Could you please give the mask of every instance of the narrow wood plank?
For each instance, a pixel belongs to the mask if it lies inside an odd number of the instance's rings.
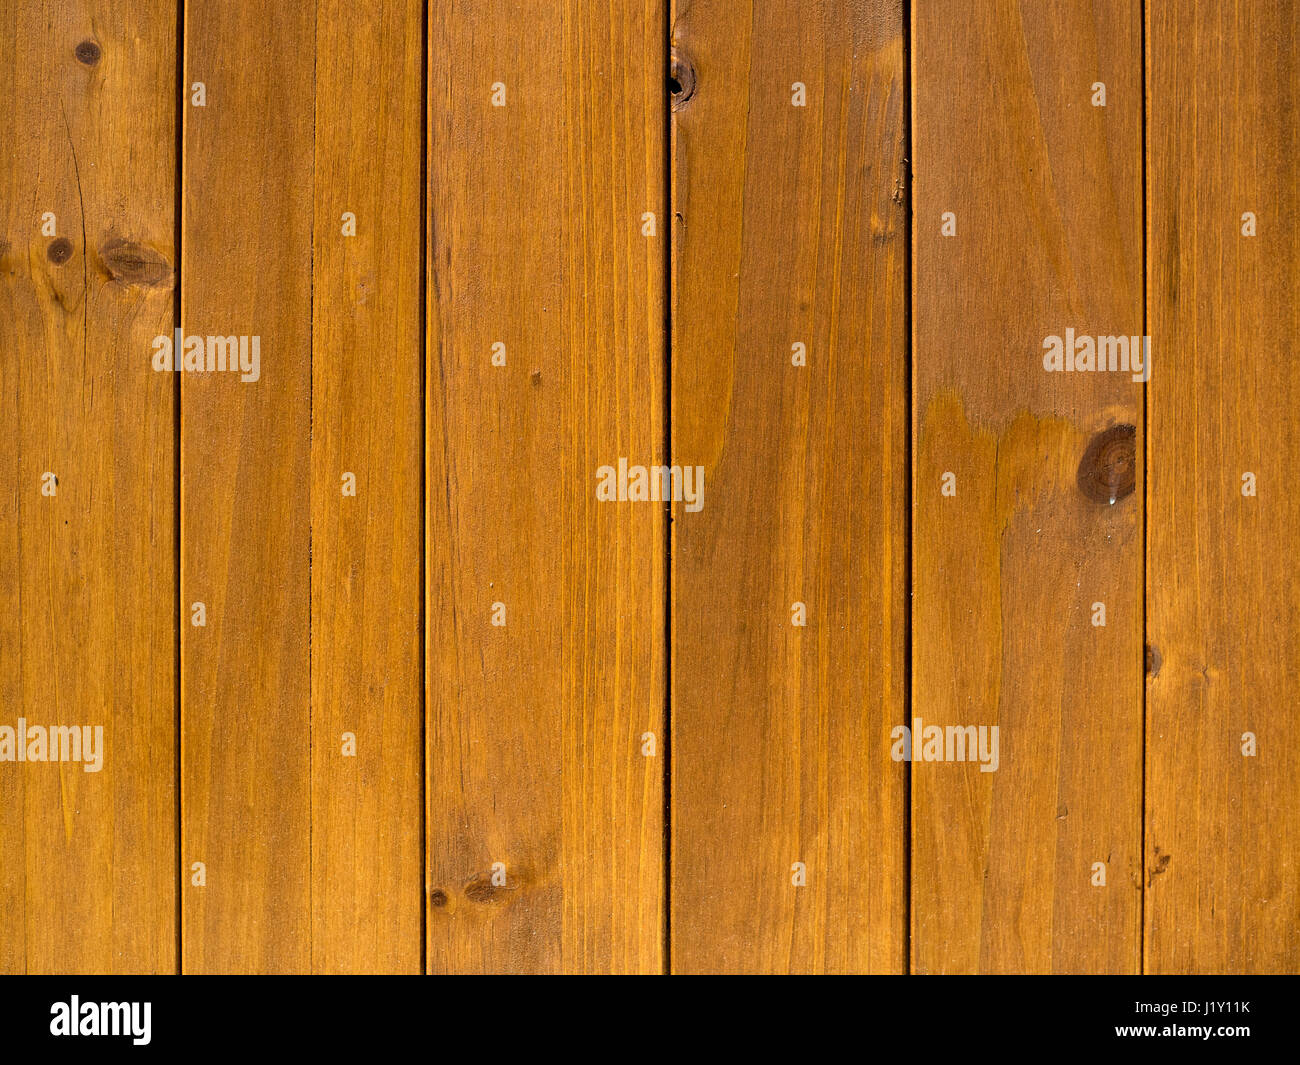
[[[0,972],[167,972],[175,970],[175,693],[174,380],[150,370],[151,339],[171,331],[173,317],[175,52],[174,9],[141,1],[52,3],[30,1],[0,8],[0,141],[7,149],[0,175],[0,418],[9,446],[0,473],[0,662],[0,855]],[[24,754],[54,755],[53,745],[32,746],[35,728],[89,726],[93,748],[80,750],[82,761],[15,763],[21,719],[29,729]]]
[[[428,965],[431,972],[654,972],[663,966],[664,512],[658,505],[597,501],[597,470],[622,458],[645,465],[662,458],[666,205],[664,135],[666,49],[662,0],[619,0],[603,5],[541,1],[467,5],[438,0],[430,5],[427,506],[427,679]],[[642,236],[644,213],[655,214],[655,236]],[[645,733],[654,733],[655,755],[642,755]]]
[[[900,4],[892,2],[741,6],[712,1],[677,5],[672,36],[681,88],[673,123],[673,462],[704,468],[703,510],[674,506],[672,592],[672,967],[675,972],[901,971],[905,958],[903,766],[890,760],[890,729],[904,719],[906,421],[905,368],[904,52]],[[793,625],[794,603],[806,608],[806,627]],[[794,862],[806,868],[806,886],[794,886]],[[806,350],[806,366],[794,365],[796,343]],[[804,106],[795,106],[795,82],[804,86]]]
[[[1300,689],[1300,616],[1294,577],[1300,534],[1300,499],[1294,486],[1300,451],[1295,411],[1300,404],[1300,370],[1292,351],[1300,323],[1300,264],[1295,237],[1300,216],[1294,164],[1300,145],[1295,120],[1300,73],[1293,46],[1300,29],[1300,5],[1257,2],[1223,6],[1180,2],[1148,6],[1150,320],[1158,359],[1151,387],[1148,639],[1153,648],[1147,686],[1146,969],[1159,973],[1296,972],[1300,967]],[[1244,495],[1246,473],[1254,474],[1254,495]]]
[[[421,586],[422,512],[421,211],[424,13],[422,0],[373,7],[340,0],[317,0],[311,457],[312,571],[312,968],[319,972],[421,972],[423,961]]]
[[[984,732],[989,758],[912,763],[912,965],[915,972],[1134,972],[1139,964],[1142,733],[1142,472],[1139,465],[1143,387],[1126,371],[1048,371],[1044,362],[1046,337],[1142,335],[1140,7],[1136,0],[1106,0],[1089,6],[980,0],[957,11],[940,5],[913,5],[914,293],[913,713],[923,728],[912,740],[919,758],[930,726],[955,726],[998,727],[998,767],[992,772],[992,732]]]
[[[249,337],[250,372],[187,372],[182,375],[181,539],[183,968],[188,972],[302,972],[311,965],[309,621],[309,493],[314,7],[310,5],[237,6],[210,0],[192,0],[186,5],[185,84],[204,83],[207,104],[184,109],[181,325],[187,336]],[[251,370],[252,337],[261,337],[257,380]],[[194,626],[193,603],[205,604],[206,626]],[[194,886],[194,863],[205,865],[206,886]]]

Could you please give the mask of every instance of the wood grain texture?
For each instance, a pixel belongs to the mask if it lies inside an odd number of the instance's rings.
[[[1300,11],[1295,3],[1196,4],[1185,1],[1148,7],[1150,318],[1157,355],[1150,396],[1150,501],[1148,543],[1148,639],[1161,661],[1147,679],[1146,969],[1158,973],[1293,973],[1300,969],[1300,726],[1294,709],[1300,696],[1300,609],[1294,591],[1300,504],[1294,480],[1300,453],[1295,411],[1300,404],[1300,372],[1293,349],[1300,322],[1296,301],[1300,272],[1295,239],[1300,213],[1294,163],[1300,144],[1296,126],[1300,73],[1294,50]],[[1243,473],[1254,473],[1257,495],[1243,496]],[[1256,236],[1242,235],[1246,211],[1256,216]],[[1243,756],[1243,736],[1254,734],[1258,753]]]
[[[185,85],[206,85],[206,107],[184,107],[181,327],[188,336],[260,336],[260,379],[246,382],[233,372],[183,373],[181,436],[182,853],[183,965],[185,972],[303,972],[312,963],[311,784],[309,669],[311,335],[314,7],[307,5],[236,6],[209,0],[192,0],[186,6]],[[191,624],[194,602],[206,604],[206,627]],[[193,886],[191,866],[206,864],[206,887]]]
[[[85,762],[0,763],[0,972],[167,972],[175,969],[174,625],[175,561],[173,491],[174,381],[150,370],[150,341],[172,327],[175,71],[173,10],[137,0],[106,2],[4,4],[0,16],[0,368],[0,430],[8,443],[0,480],[0,726],[88,726],[102,729],[102,769],[88,774]],[[130,263],[145,256],[157,267],[146,279]],[[56,495],[41,493],[46,473],[57,477]],[[41,233],[44,213],[54,213],[55,235]]]
[[[664,512],[655,505],[596,501],[597,467],[660,459],[663,439],[665,247],[665,14],[660,0],[467,5],[437,0],[429,11],[429,208],[427,432],[427,681],[428,965],[430,972],[655,972],[663,966]],[[659,754],[641,755],[644,732],[656,733]],[[643,213],[657,215],[656,237],[642,236]],[[505,345],[505,366],[490,361],[496,343]],[[504,86],[504,107],[492,105],[496,85]],[[504,866],[505,884],[493,882],[493,864]]]
[[[1298,0],[904,3],[900,0],[406,0],[257,5],[214,0],[0,0],[0,437],[11,445],[0,463],[0,972],[789,973],[1274,973],[1300,970],[1300,608],[1294,596],[1298,290]],[[1152,336],[1156,366],[1145,386],[1124,369],[1047,372],[1045,338]],[[103,727],[103,768],[10,760],[18,721]],[[600,477],[621,465],[704,469],[703,503],[601,500]],[[899,727],[998,727],[998,763],[901,760]],[[179,323],[213,361],[225,338],[258,338],[257,381],[230,370],[155,371],[155,338]]]
[[[672,458],[675,463],[705,467],[704,509],[690,514],[674,506],[672,565],[672,967],[675,972],[901,972],[905,959],[903,765],[889,759],[890,729],[904,719],[906,521],[904,54],[900,4],[884,1],[818,5],[678,3],[671,40],[695,87],[673,118]],[[792,625],[793,603],[805,604],[807,627]],[[806,866],[807,886],[793,886],[795,862]],[[806,345],[806,366],[793,366],[795,343]],[[793,106],[796,81],[806,87],[805,107]]]
[[[1000,767],[985,773],[977,763],[914,762],[912,773],[912,965],[915,972],[1134,972],[1139,966],[1142,733],[1142,476],[1128,497],[1099,503],[1081,491],[1076,476],[1092,438],[1117,425],[1141,430],[1142,388],[1126,372],[1046,372],[1043,339],[1051,335],[1142,335],[1140,5],[1129,0],[1084,5],[982,1],[961,7],[913,5],[914,272],[913,277],[913,714],[926,725],[999,726]],[[1092,887],[1093,863],[1106,863],[1106,887]],[[1095,82],[1106,84],[1106,107],[1091,106]],[[1106,626],[1093,627],[1093,603],[1105,603]],[[943,213],[955,214],[956,236],[942,235]],[[956,495],[941,495],[943,474],[955,474]]]
[[[411,0],[374,10],[343,0],[318,0],[316,46],[311,462],[312,568],[312,968],[319,972],[420,972],[423,966],[422,723],[421,645],[422,587],[422,299],[423,3]],[[344,213],[356,216],[356,236],[345,236]],[[355,737],[355,756],[343,755],[345,732]],[[344,473],[355,477],[355,495],[345,495]]]

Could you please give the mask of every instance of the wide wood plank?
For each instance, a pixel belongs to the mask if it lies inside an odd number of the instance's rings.
[[[912,300],[914,408],[912,713],[923,731],[912,739],[912,967],[915,972],[1135,972],[1138,966],[1141,895],[1142,651],[1142,386],[1129,371],[1049,371],[1044,360],[1047,337],[1142,335],[1140,5],[1133,0],[1109,0],[1091,5],[979,0],[962,8],[916,3],[913,12],[914,287]],[[988,758],[920,762],[933,726],[950,727],[998,727],[996,770],[987,730]]]
[[[1151,384],[1148,640],[1152,648],[1147,688],[1146,969],[1158,973],[1293,973],[1300,969],[1300,691],[1300,614],[1294,573],[1300,545],[1300,502],[1293,480],[1300,461],[1300,369],[1292,347],[1300,325],[1300,263],[1295,238],[1300,215],[1295,169],[1300,68],[1293,45],[1300,31],[1300,7],[1293,3],[1200,4],[1181,1],[1148,7],[1150,319],[1158,363]]]
[[[318,0],[316,47],[311,458],[312,722],[312,968],[319,972],[420,972],[423,966],[422,697],[421,671],[422,435],[422,254],[423,4],[417,0],[374,7],[341,0]]]
[[[598,467],[662,458],[665,287],[664,12],[661,0],[463,4],[434,0],[429,11],[429,213],[427,421],[427,680],[428,966],[431,972],[654,972],[663,966],[664,510],[651,503],[600,502],[596,494]],[[642,235],[647,211],[655,215],[655,236]]]
[[[182,835],[183,965],[186,972],[298,972],[310,969],[312,954],[309,658],[311,335],[314,6],[297,4],[244,7],[211,0],[192,0],[186,5],[185,83],[190,94],[184,112],[181,325],[187,337],[248,337],[249,371],[184,372],[182,376],[181,459]],[[192,105],[194,83],[204,84],[206,106]],[[260,362],[253,380],[252,337],[260,337]],[[195,603],[203,603],[206,625],[195,626]],[[204,866],[205,886],[196,886],[197,862]]]
[[[174,379],[150,370],[151,340],[170,333],[173,323],[175,52],[174,8],[133,0],[5,3],[0,12],[0,356],[0,426],[8,445],[0,469],[0,950],[0,972],[167,972],[175,969],[175,642]],[[53,725],[79,728],[77,751],[70,734],[60,738],[58,755],[80,755],[81,761],[13,761],[55,755]]]
[[[903,765],[890,760],[890,729],[904,719],[906,523],[904,63],[901,5],[895,2],[737,5],[712,1],[676,5],[672,35],[678,96],[673,117],[672,461],[704,470],[703,509],[674,505],[672,572],[672,967],[675,972],[901,972],[905,958]]]

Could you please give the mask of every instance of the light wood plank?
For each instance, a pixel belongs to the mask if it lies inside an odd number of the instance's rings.
[[[1300,503],[1294,484],[1300,449],[1295,412],[1300,405],[1300,371],[1292,348],[1300,325],[1300,258],[1295,247],[1300,211],[1294,164],[1300,144],[1295,119],[1300,73],[1293,46],[1300,29],[1300,7],[1293,3],[1195,4],[1148,5],[1150,315],[1157,360],[1151,390],[1148,640],[1154,649],[1147,689],[1146,969],[1158,973],[1293,973],[1300,969],[1300,690],[1300,608],[1295,595]],[[1256,236],[1243,236],[1244,213],[1255,215]],[[1255,476],[1256,495],[1243,496],[1243,473]],[[1243,755],[1244,734],[1254,735],[1257,754]]]
[[[321,0],[317,3],[312,385],[312,969],[330,972],[420,972],[423,965],[421,584],[422,513],[421,206],[424,16],[420,0],[374,8],[341,0]],[[355,218],[355,236],[345,236],[345,212]],[[345,732],[353,736],[355,755],[345,757]]]
[[[702,511],[674,507],[672,591],[672,967],[675,972],[901,972],[905,958],[903,766],[889,760],[890,728],[904,719],[906,524],[904,60],[900,4],[736,5],[714,1],[676,5],[672,36],[683,93],[673,120],[673,462],[706,471]],[[806,628],[791,624],[795,601],[807,608]],[[806,866],[807,886],[793,886],[795,862]],[[792,365],[795,343],[806,346],[806,366]],[[795,82],[806,87],[806,106],[793,106]]]
[[[596,471],[624,456],[645,464],[662,457],[665,249],[664,12],[661,0],[618,0],[606,5],[549,2],[464,4],[438,0],[430,5],[427,536],[428,965],[431,972],[654,972],[663,966],[664,512],[656,505],[596,501]],[[643,213],[656,214],[656,237],[642,236]],[[656,733],[657,755],[641,755],[645,732]],[[505,366],[491,364],[496,343],[505,345]],[[497,84],[504,87],[504,107],[491,102]]]
[[[1047,372],[1042,359],[1047,336],[1142,335],[1140,15],[1136,0],[1077,5],[980,0],[959,9],[916,3],[913,14],[914,219],[913,714],[926,726],[998,726],[999,763],[912,763],[912,967],[915,972],[1135,972],[1139,962],[1142,735],[1142,472],[1139,465],[1143,387],[1124,372]],[[1096,82],[1105,84],[1106,106],[1092,106]],[[955,474],[955,495],[942,495],[944,474]],[[944,213],[955,215],[955,236],[943,235]],[[1094,886],[1094,863],[1105,864],[1105,886]],[[1104,603],[1105,627],[1094,625],[1094,603]],[[1131,494],[1102,491],[1127,479]]]
[[[303,972],[312,962],[309,643],[312,188],[315,9],[310,5],[237,6],[210,0],[192,0],[186,5],[185,84],[205,83],[206,107],[185,106],[183,157],[182,326],[188,336],[260,336],[260,377],[252,382],[231,371],[182,374],[182,781],[183,966],[186,972]],[[192,603],[205,603],[206,627],[192,625]],[[192,864],[206,865],[206,887],[192,885]]]
[[[0,425],[9,444],[0,476],[0,726],[16,731],[19,723],[102,728],[101,769],[87,773],[88,762],[0,762],[0,972],[167,972],[175,969],[175,691],[174,380],[150,370],[151,339],[171,332],[173,313],[175,11],[137,0],[116,2],[10,3],[0,9],[0,137],[6,154],[0,173]],[[41,494],[46,473],[57,476],[56,495]],[[44,213],[54,214],[55,235],[41,233]]]

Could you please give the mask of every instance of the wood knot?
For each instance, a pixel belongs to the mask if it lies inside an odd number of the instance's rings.
[[[1172,855],[1163,853],[1159,847],[1155,845],[1153,861],[1148,867],[1149,871],[1148,880],[1149,887],[1155,877],[1165,872],[1168,867],[1171,860]]]
[[[1162,657],[1158,649],[1154,645],[1146,644],[1144,650],[1144,658],[1145,672],[1153,679],[1157,677],[1160,671],[1162,664]]]
[[[1087,448],[1079,465],[1077,477],[1078,488],[1086,496],[1095,502],[1111,505],[1133,493],[1136,483],[1136,428],[1132,425],[1117,425],[1094,436]]]
[[[101,57],[102,51],[99,45],[94,41],[89,39],[81,42],[75,47],[74,52],[76,59],[84,65],[91,66],[97,64]]]
[[[436,908],[443,908],[447,906],[449,900],[447,894],[440,889],[435,889],[430,894],[430,904]]]
[[[677,111],[684,107],[694,94],[696,86],[696,76],[693,66],[687,57],[674,47],[670,54],[670,66],[668,78],[668,87],[672,97],[671,110]]]
[[[65,237],[59,237],[52,240],[47,249],[47,259],[56,265],[61,265],[65,263],[72,257],[73,249],[71,241]]]
[[[140,244],[118,238],[110,241],[100,249],[101,261],[105,271],[111,279],[125,285],[136,285],[146,287],[163,287],[170,282],[172,274],[171,264],[155,250]]]
[[[483,904],[489,903],[495,900],[502,890],[492,883],[491,875],[478,874],[464,886],[464,895],[472,902]]]

